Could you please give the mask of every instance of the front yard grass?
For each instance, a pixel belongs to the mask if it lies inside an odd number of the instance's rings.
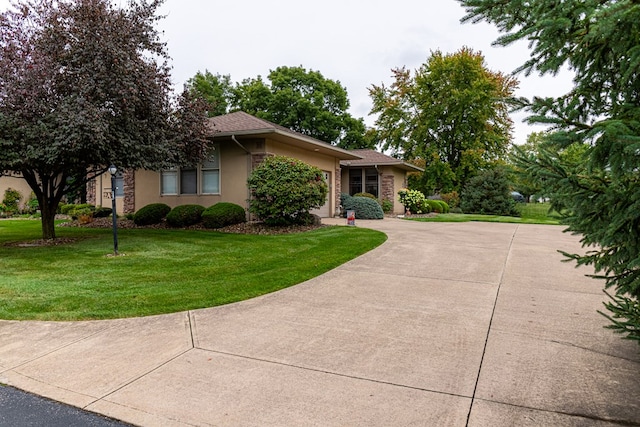
[[[309,232],[278,235],[227,234],[211,231],[152,229],[135,229],[119,230],[119,250],[124,256],[115,257],[107,256],[114,248],[110,229],[60,228],[56,230],[58,237],[78,240],[58,246],[15,246],[10,243],[38,239],[40,235],[40,221],[2,220],[0,226],[0,318],[23,320],[76,320],[133,317],[167,313],[221,305],[251,298],[297,284],[326,272],[382,244],[386,239],[385,234],[373,230],[351,227],[324,227]]]
[[[492,215],[468,214],[456,214],[452,213],[446,214],[441,214],[431,217],[406,217],[407,219],[425,222],[468,222],[472,221],[485,222],[515,223],[530,224],[540,224],[557,225],[561,224],[560,216],[556,213],[549,213],[550,204],[546,203],[521,203],[516,206],[521,216],[517,217]]]

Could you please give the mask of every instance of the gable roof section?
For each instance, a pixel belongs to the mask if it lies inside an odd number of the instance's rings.
[[[361,167],[372,166],[393,166],[407,171],[416,172],[422,172],[425,170],[410,163],[409,163],[370,149],[356,149],[351,151],[362,158],[355,160],[345,160],[341,161],[341,166]]]
[[[210,118],[208,124],[211,131],[211,136],[213,139],[230,137],[243,138],[265,138],[267,137],[288,144],[296,146],[320,153],[330,155],[341,160],[357,160],[361,158],[358,154],[331,145],[327,143],[308,136],[241,111],[240,111]]]

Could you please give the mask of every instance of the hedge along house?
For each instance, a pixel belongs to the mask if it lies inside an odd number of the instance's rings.
[[[407,187],[407,172],[424,172],[424,169],[403,161],[369,149],[350,150],[361,158],[354,160],[350,159],[341,161],[341,185],[344,192],[352,195],[363,192],[372,194],[381,200],[388,200],[393,202],[393,214],[404,214],[404,207],[398,200],[397,192],[401,189]]]
[[[341,185],[341,161],[355,161],[361,159],[358,154],[331,145],[243,112],[236,112],[208,119],[215,148],[208,159],[197,165],[159,171],[141,170],[120,172],[116,178],[116,208],[118,213],[132,213],[151,203],[164,203],[172,207],[187,204],[198,204],[207,207],[219,202],[230,202],[248,208],[249,191],[247,185],[247,180],[253,169],[269,155],[282,155],[298,159],[322,170],[329,187],[327,201],[321,208],[312,212],[322,217],[330,217],[339,212]],[[87,189],[87,201],[97,206],[111,207],[111,176],[107,173],[90,182]]]

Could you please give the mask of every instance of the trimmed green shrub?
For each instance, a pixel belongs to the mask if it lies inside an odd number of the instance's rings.
[[[161,203],[153,203],[143,207],[134,214],[133,220],[135,224],[140,226],[156,224],[160,223],[172,209],[168,205]]]
[[[361,197],[351,196],[344,199],[343,206],[344,212],[344,216],[346,219],[346,214],[349,209],[355,211],[356,219],[383,219],[384,215],[383,210],[376,200],[366,197]]]
[[[247,183],[251,193],[249,210],[260,220],[269,225],[284,225],[306,223],[309,219],[309,211],[314,208],[319,208],[325,203],[328,191],[328,187],[321,170],[296,159],[283,156],[269,156],[251,173]]]
[[[225,202],[220,202],[204,210],[201,215],[203,224],[206,228],[210,228],[214,229],[241,223],[246,222],[246,213],[244,208],[236,204]]]
[[[64,215],[68,215],[70,210],[75,208],[75,204],[63,204],[59,206],[58,210],[60,214]]]
[[[384,199],[380,201],[380,204],[382,209],[385,214],[391,213],[393,210],[393,203],[392,201],[387,199]]]
[[[4,193],[4,197],[2,201],[4,207],[3,209],[7,212],[17,213],[19,210],[19,203],[22,198],[22,194],[19,191],[12,188],[7,188]]]
[[[502,169],[496,169],[488,170],[469,180],[462,192],[461,197],[461,208],[465,213],[502,215],[509,216],[519,216],[515,203],[510,194],[510,183],[505,173]]]
[[[94,212],[93,214],[94,218],[101,218],[108,217],[112,214],[112,210],[111,208],[101,207],[97,207]]]
[[[426,202],[429,206],[430,207],[432,212],[441,213],[448,213],[450,209],[448,205],[444,201],[440,200],[427,199]]]
[[[413,214],[421,214],[428,213],[432,210],[426,201],[424,194],[417,190],[401,189],[398,193],[400,203],[404,204],[405,210]]]
[[[443,201],[448,204],[451,208],[455,208],[459,207],[460,203],[460,197],[457,191],[451,191],[453,192],[439,194],[441,195]]]
[[[374,200],[377,200],[377,197],[370,193],[362,192],[352,195],[354,196],[352,197],[366,197],[370,198]]]
[[[39,207],[39,203],[36,197],[34,192],[32,191],[30,194],[30,196],[25,205],[25,213],[32,214],[32,215],[36,213],[40,209]]]
[[[166,220],[169,225],[173,227],[185,227],[199,223],[201,220],[201,215],[205,209],[204,206],[193,204],[188,204],[184,205],[180,205],[173,208],[166,216]]]

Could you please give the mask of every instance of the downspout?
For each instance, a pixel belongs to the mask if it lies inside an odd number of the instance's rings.
[[[382,200],[381,199],[381,195],[382,191],[381,184],[381,180],[382,174],[380,170],[379,169],[377,164],[374,164],[374,168],[376,169],[378,175],[377,184],[378,199]]]

